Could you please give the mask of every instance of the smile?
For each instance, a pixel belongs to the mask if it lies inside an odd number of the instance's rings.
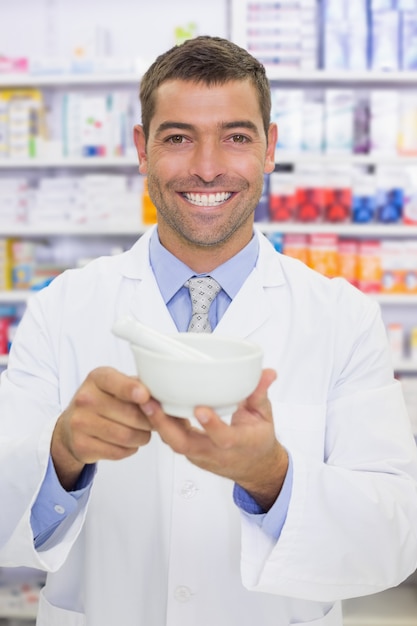
[[[191,193],[184,193],[183,196],[192,204],[199,206],[217,206],[225,202],[232,196],[232,192],[222,192],[220,193],[205,194]]]

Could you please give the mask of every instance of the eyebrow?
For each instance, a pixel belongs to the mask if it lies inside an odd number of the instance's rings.
[[[249,120],[235,120],[237,121],[226,122],[219,124],[220,129],[225,130],[230,130],[242,128],[246,129],[252,132],[257,135],[259,135],[258,129],[256,125]],[[174,130],[176,129],[181,130],[192,131],[196,128],[192,124],[181,122],[170,121],[166,121],[161,123],[156,130],[156,135],[160,134],[167,130]]]

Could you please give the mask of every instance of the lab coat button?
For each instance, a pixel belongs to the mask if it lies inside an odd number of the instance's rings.
[[[190,499],[194,497],[197,493],[198,489],[196,485],[191,481],[185,481],[182,486],[180,492],[181,496],[185,499]]]
[[[55,512],[62,515],[63,514],[65,513],[65,508],[63,506],[59,505],[55,505],[54,508]]]
[[[186,586],[177,586],[174,592],[174,595],[175,599],[179,602],[185,603],[189,601],[190,600],[192,595],[192,591]]]

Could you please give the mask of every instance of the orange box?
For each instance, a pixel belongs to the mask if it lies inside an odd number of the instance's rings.
[[[151,199],[149,195],[147,178],[145,178],[144,182],[142,198],[142,218],[143,224],[148,225],[155,224],[157,220],[157,212],[156,208]]]
[[[358,268],[358,287],[363,291],[369,293],[377,293],[381,291],[382,270],[381,261],[381,255],[380,242],[372,240],[359,241]]]
[[[299,234],[285,234],[283,244],[283,254],[296,258],[307,264],[308,260],[308,239],[307,235]]]
[[[405,249],[406,261],[405,269],[404,288],[406,293],[411,294],[417,294],[417,240],[406,240],[404,243],[406,250]]]
[[[404,293],[406,281],[406,249],[405,242],[394,240],[382,240],[381,245],[382,279],[381,284],[381,291],[385,293]]]
[[[339,275],[346,279],[353,285],[358,286],[358,254],[359,246],[357,240],[340,240],[338,245],[339,267]]]
[[[328,277],[334,277],[339,275],[338,239],[338,236],[333,234],[315,234],[310,236],[310,241],[308,259],[308,265],[313,269]]]

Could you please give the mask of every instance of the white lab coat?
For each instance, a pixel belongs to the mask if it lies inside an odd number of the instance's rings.
[[[298,261],[278,255],[262,236],[258,263],[214,332],[248,338],[264,347],[264,365],[277,369],[278,377],[271,390],[277,433],[292,455],[294,466],[292,495],[284,528],[276,544],[232,503],[232,482],[199,469],[164,445],[157,435],[133,457],[119,462],[100,462],[91,494],[39,551],[34,550],[29,515],[46,470],[51,434],[56,420],[90,370],[106,364],[132,375],[135,369],[128,343],[111,336],[113,321],[128,313],[166,333],[176,329],[158,290],[148,259],[148,232],[127,252],[117,257],[98,259],[82,270],[70,270],[31,300],[10,356],[10,368],[0,384],[0,564],[42,568],[50,572],[40,605],[38,626],[234,626],[341,625],[340,599],[368,594],[400,583],[417,565],[417,455],[399,387],[394,381],[378,306],[342,280],[328,280],[311,271]]]

